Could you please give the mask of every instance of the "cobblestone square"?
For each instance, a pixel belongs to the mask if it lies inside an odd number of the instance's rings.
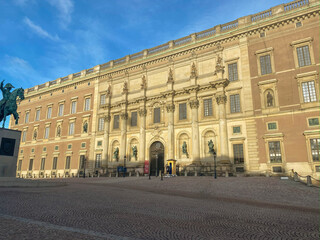
[[[0,239],[319,239],[319,188],[311,187],[289,180],[281,180],[275,177],[232,177],[215,179],[211,177],[184,177],[166,178],[162,181],[154,176],[150,181],[147,177],[128,177],[126,178],[86,178],[54,179],[45,181],[67,182],[67,186],[27,188],[18,188],[0,187]]]

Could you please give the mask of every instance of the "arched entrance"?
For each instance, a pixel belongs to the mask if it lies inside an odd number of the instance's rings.
[[[150,175],[155,176],[159,176],[159,171],[164,172],[164,147],[162,143],[158,141],[155,141],[150,147]]]

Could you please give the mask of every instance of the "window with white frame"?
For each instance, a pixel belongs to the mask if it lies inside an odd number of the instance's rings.
[[[243,148],[243,144],[233,144],[233,148],[234,160],[234,164],[240,164],[244,163],[244,157]]]
[[[44,170],[45,168],[45,160],[47,159],[43,158],[41,160],[40,170]]]
[[[31,171],[32,171],[33,167],[33,159],[30,159],[29,162],[29,166],[28,170]]]
[[[47,112],[47,119],[50,119],[52,116],[52,107],[48,107]]]
[[[22,136],[22,142],[25,142],[26,140],[27,131],[25,130],[24,129]]]
[[[64,104],[59,104],[58,116],[63,116],[64,106]]]
[[[309,81],[307,82],[302,82],[302,90],[303,98],[305,103],[317,101],[315,86],[315,85],[314,81]]]
[[[131,112],[131,126],[137,126],[137,112],[135,111],[136,112]]]
[[[280,141],[271,141],[269,143],[268,141],[269,153],[270,162],[273,163],[281,163],[282,161],[282,157],[280,145]]]
[[[101,164],[102,154],[98,153],[100,154],[96,154],[95,164],[95,168],[100,168],[101,166]]]
[[[66,159],[65,169],[70,169],[71,156],[67,156]]]
[[[299,67],[307,66],[311,65],[311,60],[310,56],[309,47],[308,45],[304,45],[306,46],[297,47],[297,54]]]
[[[85,102],[84,111],[89,111],[90,109],[90,98],[85,98]]]
[[[75,114],[76,112],[76,108],[77,102],[76,101],[72,101],[71,104],[71,114]]]
[[[44,139],[48,139],[49,137],[50,126],[46,126],[45,129]]]
[[[74,122],[70,122],[69,125],[69,136],[73,135],[74,133],[74,129],[75,123]]]
[[[260,65],[261,75],[264,75],[272,73],[271,60],[269,53],[268,55],[260,56]]]
[[[230,95],[230,112],[232,113],[236,113],[240,112],[240,95],[238,94],[234,94],[236,95]]]
[[[113,129],[119,129],[119,115],[114,115]]]
[[[29,118],[30,112],[26,112],[25,119],[25,123],[28,123],[29,122]]]
[[[102,116],[100,119],[99,117],[98,124],[98,131],[103,131],[104,129],[104,119]]]
[[[234,81],[238,80],[238,74],[237,63],[235,62],[236,63],[228,64],[228,73],[229,81]]]
[[[186,103],[182,103],[180,104],[179,105],[179,120],[182,120],[187,119],[187,105]]]
[[[18,171],[21,171],[22,164],[22,160],[19,160],[18,165]]]
[[[106,104],[106,94],[102,94],[100,97],[100,105],[102,105]]]
[[[160,123],[161,118],[160,111],[160,107],[156,107],[155,109],[154,107],[153,122],[154,123]]]
[[[37,109],[36,112],[36,121],[39,121],[40,119],[40,109]]]
[[[55,170],[57,169],[57,165],[58,157],[54,157],[53,160],[53,164],[52,169]]]
[[[210,99],[205,99],[203,100],[204,114],[205,118],[207,116],[211,116],[213,115],[212,104],[212,98],[208,98]]]
[[[320,159],[319,160],[320,150],[320,138],[312,138],[314,139],[310,139],[310,144],[311,150],[312,160],[318,162]]]

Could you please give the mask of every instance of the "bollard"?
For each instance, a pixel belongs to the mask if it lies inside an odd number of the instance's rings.
[[[313,186],[312,183],[311,177],[309,174],[307,177],[307,186],[312,187]]]
[[[184,174],[185,178],[187,175],[187,171],[185,171]]]
[[[136,177],[139,177],[139,172],[137,171],[136,173]]]
[[[225,173],[225,177],[229,177],[229,174],[227,170]]]
[[[195,170],[194,176],[197,176],[197,172]]]
[[[299,178],[297,172],[294,172],[294,181],[297,182],[299,181]]]
[[[109,177],[112,177],[112,173],[109,173]]]
[[[118,172],[116,172],[116,177],[118,177]]]
[[[131,172],[129,172],[129,177],[131,177]]]
[[[160,169],[159,174],[161,178],[161,180],[163,180],[162,175],[162,171]]]

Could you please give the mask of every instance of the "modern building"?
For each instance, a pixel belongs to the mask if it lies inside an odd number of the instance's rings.
[[[21,143],[17,166],[17,177],[67,177],[85,173],[115,174],[119,166],[125,166],[130,174],[143,174],[149,167],[152,175],[164,170],[167,163],[176,164],[179,174],[212,174],[214,167],[213,148],[216,153],[217,169],[219,174],[287,174],[293,169],[301,174],[317,175],[320,171],[319,152],[320,139],[319,118],[319,0],[297,0],[292,2],[276,6],[259,13],[243,17],[231,22],[197,33],[79,72],[25,90],[25,100],[19,105],[20,119],[19,123],[10,122],[10,128],[22,131]]]

